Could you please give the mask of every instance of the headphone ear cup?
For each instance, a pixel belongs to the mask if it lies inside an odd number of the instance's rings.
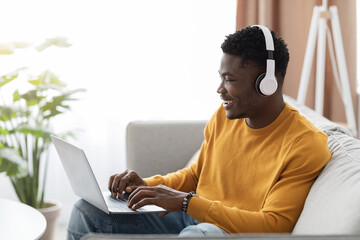
[[[265,95],[261,92],[260,87],[261,81],[265,78],[266,74],[267,73],[264,73],[260,74],[256,80],[255,85],[256,90],[260,95],[264,96]]]
[[[278,84],[276,78],[270,77],[266,77],[266,75],[267,74],[263,73],[257,78],[256,82],[255,87],[258,93],[263,96],[269,96],[275,93],[278,87]]]

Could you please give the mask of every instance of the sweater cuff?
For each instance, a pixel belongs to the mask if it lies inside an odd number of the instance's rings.
[[[198,197],[195,196],[191,198],[188,206],[187,213],[194,218],[201,222],[204,222],[205,220],[206,215],[209,209],[213,202],[207,199],[200,196]]]
[[[142,179],[145,181],[145,182],[147,186],[156,186],[162,184],[164,184],[164,180],[162,176],[160,175],[155,175],[155,176],[147,178]]]

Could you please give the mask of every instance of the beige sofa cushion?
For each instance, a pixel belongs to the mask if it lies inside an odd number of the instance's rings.
[[[149,177],[158,174],[163,175],[175,171],[184,167],[192,156],[200,147],[204,139],[203,134],[206,121],[135,121],[128,124],[126,135],[126,146],[127,168],[135,170],[141,177]]]
[[[306,200],[304,208],[294,229],[292,234],[329,234],[360,234],[360,141],[351,137],[338,132],[327,131],[329,148],[332,154],[332,158],[325,167],[313,185]]]

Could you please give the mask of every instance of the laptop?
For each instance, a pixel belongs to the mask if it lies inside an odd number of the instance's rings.
[[[122,198],[113,198],[110,193],[110,191],[101,191],[97,181],[85,154],[83,150],[57,137],[52,135],[51,138],[57,151],[70,183],[75,194],[89,203],[108,214],[136,214],[143,213],[166,212],[166,210],[155,205],[148,205],[138,209],[135,211],[129,208],[127,205],[126,193]]]

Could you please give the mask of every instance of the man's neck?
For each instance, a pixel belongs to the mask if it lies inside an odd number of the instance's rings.
[[[249,127],[255,129],[257,129],[265,127],[272,123],[280,114],[284,108],[285,107],[285,103],[283,99],[282,94],[281,97],[275,97],[265,105],[264,104],[264,108],[259,111],[258,115],[251,118],[246,118],[246,122]]]

